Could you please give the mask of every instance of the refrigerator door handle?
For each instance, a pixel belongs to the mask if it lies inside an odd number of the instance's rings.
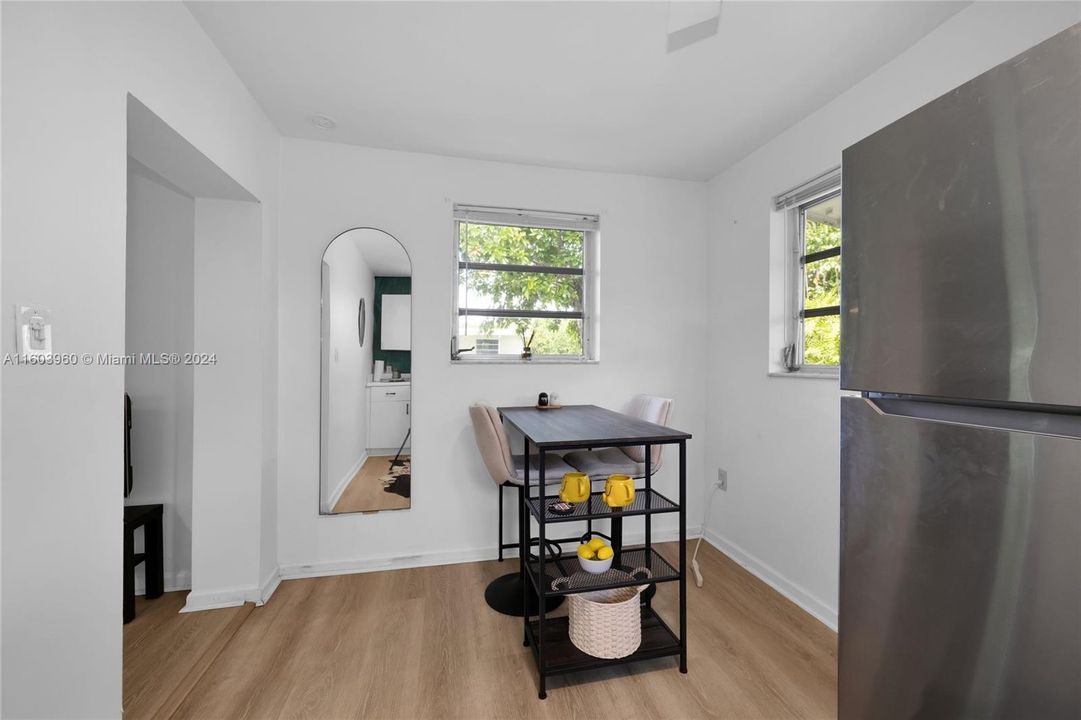
[[[1012,432],[1020,432],[1074,439],[1081,439],[1081,415],[1054,412],[1023,406],[978,406],[902,398],[864,397],[865,401],[879,414]]]

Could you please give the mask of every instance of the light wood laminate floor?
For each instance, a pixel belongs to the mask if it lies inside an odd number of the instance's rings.
[[[410,507],[410,499],[397,494],[385,491],[381,478],[388,473],[393,456],[373,456],[366,459],[344,490],[333,508],[332,512],[339,513],[405,509]],[[405,454],[404,459],[410,459]]]
[[[549,679],[547,700],[538,700],[535,667],[530,651],[521,644],[521,619],[499,615],[484,605],[483,589],[488,581],[517,567],[515,559],[289,581],[283,582],[267,605],[178,615],[183,593],[173,593],[154,601],[139,600],[137,619],[125,627],[124,718],[522,718],[731,718],[735,719],[834,718],[836,714],[836,634],[705,543],[698,558],[706,581],[701,590],[688,580],[689,675],[679,674],[675,657]],[[676,584],[661,584],[654,605],[665,618],[675,621]],[[669,542],[661,550],[674,561],[677,547]]]

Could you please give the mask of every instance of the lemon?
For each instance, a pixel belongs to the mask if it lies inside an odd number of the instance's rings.
[[[586,544],[581,544],[578,548],[577,553],[580,558],[587,560],[593,560],[595,554],[593,550]]]
[[[613,548],[606,546],[599,549],[596,553],[596,558],[599,560],[607,560],[613,557],[614,553]]]
[[[596,552],[607,545],[602,538],[595,537],[590,539],[588,543],[588,547],[594,552]]]

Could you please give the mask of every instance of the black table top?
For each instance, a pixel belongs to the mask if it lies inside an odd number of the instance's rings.
[[[690,439],[691,434],[652,423],[593,405],[571,405],[555,409],[541,410],[531,406],[497,408],[505,421],[518,430],[539,448],[605,447],[615,445],[661,444]]]

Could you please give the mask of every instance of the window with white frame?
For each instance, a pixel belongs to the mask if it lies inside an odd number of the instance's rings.
[[[789,259],[786,271],[786,316],[785,341],[781,360],[785,369],[792,372],[803,370],[834,372],[838,369],[840,360],[841,206],[841,177],[839,167],[775,198],[775,209],[784,212]]]
[[[594,358],[593,260],[600,218],[591,215],[460,205],[455,205],[455,296],[451,355],[453,360],[590,360]]]

